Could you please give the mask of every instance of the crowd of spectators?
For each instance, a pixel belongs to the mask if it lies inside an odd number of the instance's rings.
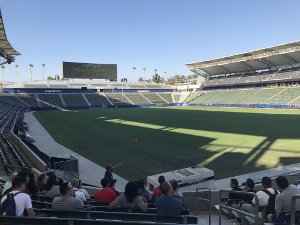
[[[300,194],[300,190],[294,185],[289,183],[288,179],[284,176],[278,176],[275,180],[277,186],[279,190],[274,189],[272,186],[272,179],[269,177],[263,177],[261,180],[262,187],[263,189],[259,191],[255,191],[255,182],[251,179],[247,179],[244,184],[245,188],[244,190],[238,187],[238,181],[232,177],[230,185],[232,191],[238,191],[229,194],[229,198],[225,204],[230,207],[241,211],[247,213],[254,215],[255,213],[255,208],[257,205],[261,211],[264,206],[265,214],[265,218],[259,218],[268,222],[277,224],[284,223],[284,219],[286,219],[279,215],[286,215],[282,213],[291,211],[291,200],[293,195]],[[233,210],[224,210],[225,214],[230,218],[234,217],[237,221],[235,224],[249,225],[252,221],[247,218],[246,214],[240,213]],[[242,191],[254,193],[251,195],[247,195],[240,193],[238,193]],[[296,205],[296,210],[300,210],[300,204],[298,201]],[[258,214],[262,217],[262,211]]]
[[[102,188],[97,191],[94,196],[90,196],[86,190],[81,188],[81,181],[75,178],[69,182],[61,180],[53,173],[46,173],[42,174],[36,178],[33,173],[28,173],[23,171],[18,173],[13,172],[8,180],[4,185],[2,191],[2,197],[1,204],[11,193],[16,203],[16,216],[21,216],[26,215],[31,216],[35,216],[32,204],[31,196],[42,196],[52,200],[52,209],[57,210],[79,210],[84,209],[87,201],[92,201],[106,203],[109,210],[117,207],[134,208],[139,209],[143,212],[147,212],[148,208],[148,203],[154,204],[157,209],[157,215],[179,215],[186,211],[184,207],[183,198],[177,187],[177,183],[174,179],[168,183],[162,175],[159,179],[160,185],[154,189],[153,194],[148,191],[145,186],[145,181],[142,179],[135,181],[131,181],[126,184],[124,193],[120,193],[116,190],[115,185],[117,181],[113,176],[111,167],[107,167],[107,171],[104,177],[101,181]]]
[[[178,183],[174,180],[166,181],[165,176],[159,176],[158,181],[159,185],[153,189],[152,193],[146,189],[144,180],[131,181],[126,184],[124,193],[119,193],[115,187],[117,180],[113,178],[112,173],[104,176],[101,182],[101,188],[91,197],[86,190],[82,188],[81,181],[75,178],[70,181],[64,181],[58,178],[52,173],[42,174],[36,178],[33,173],[28,173],[23,171],[18,173],[13,172],[3,187],[0,209],[2,205],[9,197],[13,196],[16,206],[16,216],[35,216],[31,196],[43,196],[52,199],[52,210],[69,210],[74,211],[84,209],[88,201],[107,203],[107,208],[112,209],[119,207],[132,208],[139,209],[143,212],[147,212],[149,203],[155,207],[158,215],[163,215],[176,216],[184,214],[189,211],[184,203],[184,199],[178,188]],[[227,211],[226,213],[236,218],[238,223],[245,225],[250,223],[244,214],[239,212],[243,212],[254,214],[257,203],[259,207],[266,206],[266,221],[276,223],[281,223],[283,219],[279,216],[280,212],[291,211],[291,199],[293,195],[300,194],[299,189],[294,185],[289,183],[286,177],[280,176],[275,179],[279,191],[272,188],[272,180],[268,177],[263,177],[261,181],[263,189],[256,192],[255,184],[252,179],[247,179],[242,185],[245,190],[240,189],[237,179],[232,178],[230,181],[231,192],[227,201],[225,204],[231,208],[241,210],[238,212],[232,211]],[[247,192],[251,194],[245,194],[240,191]],[[296,208],[300,210],[300,203]]]

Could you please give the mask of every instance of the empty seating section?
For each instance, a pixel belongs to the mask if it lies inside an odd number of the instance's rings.
[[[293,105],[300,104],[300,87],[292,87],[288,88],[281,88],[251,89],[235,90],[215,91],[211,91],[200,93],[194,98],[188,103],[193,104],[288,104]]]
[[[4,102],[17,106],[28,107],[24,102],[20,101],[21,100],[17,98],[13,95],[1,95],[0,97],[0,101]]]
[[[173,103],[173,102],[172,98],[171,93],[159,93],[157,94],[167,102],[169,103]]]
[[[126,94],[126,97],[132,101],[130,102],[132,102],[136,105],[151,104],[151,102],[150,102],[144,97],[139,93],[130,93]]]
[[[47,103],[52,106],[54,107],[59,106],[57,107],[62,107],[64,106],[59,94],[38,94],[38,99],[42,101],[43,102]]]
[[[203,92],[201,93],[195,98],[191,101],[190,102],[191,104],[195,104],[204,103],[211,98],[216,95],[220,93],[217,91],[208,91],[210,92],[203,93]]]
[[[111,104],[107,99],[105,96],[97,94],[86,94],[84,95],[92,107],[93,106],[98,106],[111,105]]]
[[[21,168],[30,168],[31,166],[30,164],[16,146],[7,138],[10,133],[14,124],[14,121],[18,118],[23,115],[24,108],[18,107],[1,101],[3,96],[0,96],[0,161],[2,162],[0,165],[1,170],[3,170],[8,174],[15,170]]]
[[[126,105],[131,104],[129,105],[133,104],[126,98],[126,96],[121,93],[106,93],[106,97],[115,105]]]
[[[299,68],[288,68],[290,69],[285,69],[277,71],[276,71],[254,72],[241,75],[230,76],[226,77],[225,76],[213,77],[208,80],[205,82],[205,86],[216,86],[241,84],[256,83],[262,83],[271,81],[288,80],[295,80],[300,79],[300,73]]]
[[[172,96],[173,94],[174,103],[179,103],[180,101],[179,102],[181,95],[180,93],[173,93]]]
[[[239,103],[243,100],[256,93],[260,90],[258,89],[252,89],[248,90],[237,90],[231,91],[232,94],[223,100],[222,101],[221,103],[226,104],[235,104]]]
[[[26,104],[27,104],[28,107],[39,107],[39,105],[34,94],[22,94],[15,96],[21,101]]]
[[[88,105],[84,98],[83,98],[82,94],[62,94],[62,96],[66,105],[66,107],[76,107],[74,106],[81,107],[87,107]]]
[[[219,85],[221,85],[234,84],[235,82],[239,77],[228,77],[219,82]]]
[[[277,93],[283,89],[275,88],[271,88],[269,89],[262,89],[256,93],[247,98],[240,102],[242,104],[258,104],[262,103],[273,96]]]
[[[142,95],[148,99],[148,100],[154,104],[165,103],[167,102],[165,101],[159,96],[155,93],[142,93]]]
[[[214,93],[207,93],[210,95],[205,99],[203,99],[205,100],[200,103],[207,104],[219,103],[223,100],[227,98],[225,97],[231,94],[231,92],[229,93],[226,91],[214,91]]]
[[[217,85],[224,80],[222,79],[224,78],[215,78],[213,79],[207,80],[205,85],[208,86],[212,86]]]
[[[267,100],[262,103],[264,103],[269,104],[267,103],[274,104],[287,104],[294,100],[295,99],[300,96],[300,88],[283,88],[285,89],[280,88],[281,90],[280,92]]]
[[[204,93],[199,92],[201,93],[197,92],[192,92],[192,94],[191,92],[189,96],[188,94],[188,97],[183,101],[187,103],[188,103],[195,99]]]

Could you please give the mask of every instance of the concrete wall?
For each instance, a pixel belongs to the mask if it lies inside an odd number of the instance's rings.
[[[10,141],[14,143],[26,158],[29,160],[33,167],[42,172],[48,171],[47,170],[47,166],[32,150],[18,137],[13,133],[11,133],[9,137]]]

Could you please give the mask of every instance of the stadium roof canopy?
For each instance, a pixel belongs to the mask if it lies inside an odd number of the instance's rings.
[[[7,63],[10,63],[14,61],[14,56],[19,55],[20,55],[20,53],[13,49],[11,45],[7,39],[4,27],[4,25],[1,10],[0,12],[0,56],[2,57],[0,60],[0,65]]]
[[[211,60],[186,64],[188,68],[192,71],[202,75],[203,76],[207,76],[225,74],[229,74],[245,72],[263,70],[274,68],[282,66],[291,66],[300,63],[300,41],[285,44],[272,47],[249,52],[230,56]]]

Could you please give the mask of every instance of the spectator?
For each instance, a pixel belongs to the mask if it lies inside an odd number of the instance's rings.
[[[114,201],[109,204],[109,209],[111,209],[116,207],[120,207],[139,208],[141,211],[146,212],[148,209],[148,204],[145,202],[143,200],[141,196],[139,196],[138,191],[138,187],[136,183],[137,182],[128,182],[125,187],[125,193],[117,197]]]
[[[153,189],[153,192],[152,197],[155,198],[156,198],[162,195],[161,190],[161,185],[164,181],[165,183],[165,177],[163,176],[159,176],[158,180],[159,184],[159,186]]]
[[[76,178],[72,180],[71,183],[71,184],[73,188],[71,192],[71,196],[75,197],[80,198],[83,202],[86,201],[86,198],[83,192],[82,192],[78,189],[79,187],[79,180]]]
[[[263,177],[261,181],[262,185],[264,189],[261,191],[256,192],[256,195],[258,199],[258,202],[259,206],[266,206],[269,204],[269,200],[270,196],[268,193],[273,194],[277,193],[275,192],[277,191],[272,188],[272,182],[271,178],[267,177]],[[254,214],[255,210],[255,198],[254,200],[253,198],[251,203],[246,203],[241,206],[241,210],[248,213],[253,214]],[[244,215],[241,215],[242,224],[247,224],[250,223],[246,220]]]
[[[177,198],[181,200],[182,200],[183,204],[182,213],[184,215],[188,215],[189,213],[189,211],[186,204],[184,203],[184,199],[182,193],[179,192],[178,188],[178,184],[176,180],[174,179],[169,181],[171,182],[170,183],[172,187],[172,193],[173,197]]]
[[[76,198],[71,196],[71,192],[73,188],[71,184],[68,182],[63,182],[59,187],[59,188],[61,195],[60,197],[55,197],[53,200],[52,205],[52,209],[57,210],[69,210],[73,211],[76,210],[80,210],[84,205],[82,201],[78,198]]]
[[[115,183],[118,181],[115,179],[113,180],[111,180],[110,183],[109,187],[115,192],[118,197],[120,194],[115,188]]]
[[[283,176],[280,176],[276,178],[276,183],[279,188],[282,192],[276,197],[275,202],[275,213],[271,214],[269,214],[267,218],[268,222],[279,223],[283,222],[278,217],[279,213],[284,211],[289,212],[291,211],[291,200],[292,196],[296,194],[300,194],[300,192],[298,188],[294,185],[293,184],[289,185],[287,178]],[[296,210],[300,209],[300,205],[298,201],[296,203]]]
[[[102,189],[96,192],[94,197],[96,202],[105,202],[109,203],[113,201],[117,198],[117,193],[116,195],[115,191],[110,188],[110,179],[106,178],[103,178],[101,181]]]
[[[37,195],[39,192],[35,179],[34,173],[30,172],[28,176],[29,176],[29,181],[27,185],[27,189],[28,189],[30,195]]]
[[[181,199],[172,196],[172,187],[170,183],[165,181],[161,184],[161,188],[162,196],[158,197],[155,202],[155,204],[157,208],[157,214],[160,215],[170,215],[177,216],[181,214],[183,206],[183,202]]]
[[[12,190],[12,182],[17,175],[19,173],[15,172],[12,172],[10,175],[9,180],[5,183],[3,188],[2,191],[2,196],[6,195],[6,194]]]
[[[238,209],[240,209],[242,205],[242,204],[246,203],[250,203],[250,205],[253,199],[253,195],[242,195],[241,197],[241,201],[236,204],[231,205],[231,207]],[[244,184],[242,185],[245,185],[245,191],[248,192],[256,193],[256,190],[254,188],[255,184],[253,180],[249,178],[248,178]]]
[[[14,189],[10,192],[8,193],[11,193],[15,195],[14,197],[16,205],[16,215],[19,216],[23,216],[24,211],[26,208],[26,212],[30,218],[35,216],[35,212],[33,211],[31,199],[29,195],[25,193],[22,193],[25,191],[26,187],[26,178],[24,177],[15,177],[12,182],[12,189]],[[1,204],[4,202],[7,197],[7,195],[5,195],[1,200]]]
[[[59,179],[53,174],[48,180],[46,185],[45,190],[44,196],[52,198],[56,197],[60,195]]]
[[[182,200],[183,200],[183,196],[182,195],[178,190],[178,184],[176,180],[171,180],[169,181],[172,187],[172,193],[173,197],[176,197]]]
[[[82,187],[82,183],[80,179],[79,182],[79,190],[84,193],[84,194],[86,198],[86,199],[90,199],[90,196],[88,192],[83,188]]]
[[[109,178],[107,179],[113,180],[113,176],[112,171],[113,173],[113,167],[111,163],[110,165],[106,166],[106,169],[104,178]]]
[[[146,190],[145,185],[145,183],[143,179],[141,179],[137,181],[138,188],[138,192],[141,197],[147,202],[149,202],[151,199],[150,193]]]
[[[27,185],[29,181],[29,176],[27,175],[29,175],[27,171],[20,171],[17,175],[17,177],[24,177],[26,180],[26,186],[24,191],[22,192],[29,194],[29,189],[28,191]]]
[[[245,188],[245,191],[248,192],[252,193],[256,193],[256,190],[254,189],[255,185],[255,183],[252,179],[248,178],[244,184]],[[252,199],[253,201],[253,196],[249,195],[244,195],[242,199],[243,199],[243,202],[246,202],[251,203]]]
[[[37,186],[40,193],[42,196],[46,191],[46,187],[48,180],[49,177],[45,174],[41,174],[41,176],[40,174],[37,180]]]
[[[227,203],[228,206],[231,206],[232,204],[236,204],[240,202],[242,198],[240,194],[236,193],[229,193],[229,199]],[[232,191],[242,191],[241,187],[240,189],[238,185],[238,180],[234,178],[233,177],[230,181],[230,186]]]

